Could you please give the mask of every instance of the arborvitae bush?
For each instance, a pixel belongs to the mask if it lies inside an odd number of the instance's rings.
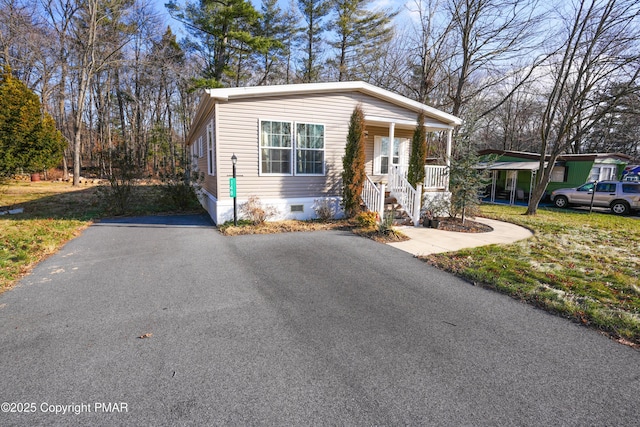
[[[365,138],[364,131],[365,127],[364,114],[360,106],[356,106],[351,116],[345,151],[345,155],[343,158],[343,170],[342,174],[343,188],[343,197],[342,204],[346,216],[350,218],[354,216],[360,211],[362,190],[364,185],[365,176]]]
[[[412,143],[407,178],[410,184],[416,188],[418,183],[423,182],[425,177],[425,167],[427,152],[426,131],[424,125],[424,113],[419,113],[417,120],[417,124],[412,139]]]

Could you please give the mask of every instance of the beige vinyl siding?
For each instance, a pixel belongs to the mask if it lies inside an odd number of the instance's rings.
[[[231,157],[234,153],[238,157],[237,170],[237,194],[240,199],[255,195],[261,198],[284,198],[338,196],[341,191],[340,184],[343,158],[350,117],[356,105],[361,104],[365,115],[404,120],[416,119],[417,113],[358,92],[348,93],[326,93],[315,95],[298,95],[232,100],[228,102],[220,102],[217,106],[217,175],[221,177],[218,186],[219,192],[214,193],[205,185],[208,191],[228,199],[228,178],[232,172]],[[325,126],[325,154],[326,176],[278,176],[260,175],[259,152],[259,120],[272,120],[321,124]],[[388,135],[388,128],[369,128],[367,151],[367,172],[372,174],[373,140],[375,135]],[[396,129],[395,134],[399,137],[411,137],[412,130]],[[206,158],[203,168],[206,172]]]
[[[200,137],[203,141],[203,156],[197,159],[197,165],[198,171],[203,179],[202,188],[212,195],[217,198],[218,196],[217,179],[219,175],[216,167],[214,170],[217,174],[214,176],[208,175],[208,159],[207,130],[207,126],[214,118],[213,111],[206,119],[205,123],[198,131],[195,135],[194,142],[196,146],[196,151],[198,154]],[[217,150],[216,137],[214,132],[214,150]],[[217,164],[217,156],[214,151],[214,160]]]

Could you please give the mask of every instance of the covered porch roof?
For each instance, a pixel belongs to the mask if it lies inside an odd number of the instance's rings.
[[[477,169],[485,169],[493,171],[496,170],[509,170],[538,171],[540,166],[540,162],[528,161],[519,162],[517,161],[513,161],[509,162],[503,162],[485,163],[481,163],[476,166]]]
[[[417,122],[414,120],[410,120],[387,117],[365,115],[365,124],[377,125],[387,127],[393,124],[398,129],[415,129]],[[454,129],[454,125],[449,124],[433,120],[429,120],[425,118],[424,125],[427,131],[433,131],[431,132],[450,130]]]

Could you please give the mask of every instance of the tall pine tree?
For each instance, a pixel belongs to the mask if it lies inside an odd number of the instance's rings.
[[[190,45],[205,62],[205,66],[201,74],[202,78],[196,82],[197,86],[208,87],[222,87],[224,77],[229,73],[234,73],[230,66],[234,54],[241,55],[264,50],[269,40],[255,34],[256,24],[260,16],[249,0],[201,0],[196,3],[187,2],[184,7],[178,6],[174,0],[166,5],[172,17],[183,23],[193,35]]]
[[[261,11],[262,17],[257,24],[257,34],[270,41],[263,51],[255,53],[255,79],[258,85],[266,85],[273,84],[282,72],[283,65],[286,61],[286,42],[293,30],[289,22],[287,13],[284,13],[278,5],[278,0],[262,0],[262,4]]]
[[[362,71],[369,62],[374,62],[380,55],[380,47],[391,39],[393,33],[390,25],[392,20],[398,13],[387,10],[370,11],[368,7],[372,0],[334,0],[331,7],[335,13],[335,17],[328,27],[336,34],[336,39],[330,44],[338,53],[328,62],[336,69],[338,81],[344,81],[356,79],[360,76]]]
[[[9,69],[2,67],[0,71],[0,176],[7,176],[22,169],[28,172],[41,172],[60,163],[66,142],[61,134],[55,127],[53,119],[46,113],[42,115],[40,102],[37,95],[27,88],[23,82],[13,77]]]
[[[321,73],[320,54],[322,51],[322,40],[321,36],[325,29],[325,25],[322,21],[329,14],[331,3],[327,0],[298,0],[298,4],[306,25],[303,29],[303,34],[301,37],[300,42],[303,53],[302,62],[302,79],[304,83],[318,82]]]

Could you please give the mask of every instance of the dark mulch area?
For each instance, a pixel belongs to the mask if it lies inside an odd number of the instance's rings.
[[[467,219],[465,219],[464,225],[461,218],[441,218],[440,220],[438,229],[448,231],[460,232],[473,233],[480,233],[493,231],[493,228],[485,224],[481,223]]]

